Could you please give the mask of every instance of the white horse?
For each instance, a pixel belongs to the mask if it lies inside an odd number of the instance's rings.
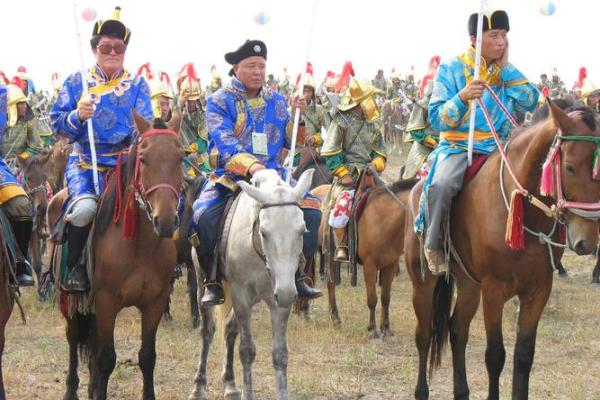
[[[269,308],[271,316],[273,343],[272,359],[276,374],[277,396],[279,400],[288,399],[287,378],[287,324],[291,309],[296,297],[295,277],[302,251],[303,235],[306,230],[303,214],[297,204],[309,189],[314,169],[304,171],[295,187],[291,187],[283,181],[274,170],[261,170],[252,178],[252,184],[239,181],[242,193],[232,219],[227,239],[224,277],[226,281],[226,304],[222,305],[219,314],[221,326],[225,325],[225,317],[229,314],[224,331],[226,348],[226,360],[222,377],[225,387],[225,398],[236,399],[241,395],[235,384],[233,365],[235,339],[240,332],[240,358],[243,366],[244,382],[242,396],[243,400],[254,400],[255,396],[252,381],[252,367],[256,354],[256,348],[252,338],[251,323],[252,306],[263,300]],[[194,388],[188,400],[206,399],[206,368],[209,349],[216,328],[211,307],[202,307],[202,341],[200,361]],[[200,272],[197,257],[193,257],[196,269]],[[261,240],[253,240],[255,228]],[[228,313],[232,306],[234,313]]]

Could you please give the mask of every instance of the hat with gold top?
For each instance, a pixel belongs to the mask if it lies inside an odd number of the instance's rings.
[[[111,18],[106,20],[98,20],[94,25],[92,33],[92,41],[101,36],[109,36],[117,38],[123,40],[127,46],[131,36],[131,31],[121,22],[120,17],[121,9],[118,5],[115,9]],[[92,46],[94,43],[92,42]]]
[[[195,70],[193,63],[188,63],[186,66],[186,75],[183,75],[179,85],[180,96],[186,96],[188,100],[192,101],[199,100],[201,96],[201,92],[200,81]]]
[[[379,117],[379,111],[374,99],[375,89],[373,85],[366,81],[353,78],[350,82],[348,88],[345,93],[338,106],[339,111],[346,111],[360,105],[368,121],[371,122]]]
[[[8,127],[13,127],[16,123],[18,118],[17,105],[19,103],[24,102],[28,103],[29,99],[24,93],[20,87],[13,84],[7,85],[8,121]]]

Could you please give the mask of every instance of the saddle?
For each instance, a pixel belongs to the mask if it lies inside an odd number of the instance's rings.
[[[221,276],[225,277],[225,273],[227,240],[230,231],[232,220],[238,205],[241,193],[241,189],[238,188],[227,200],[223,213],[219,222],[219,225],[217,239],[217,245],[215,248],[211,261],[211,272],[212,276],[209,278],[213,281],[216,280],[217,271],[221,271]]]

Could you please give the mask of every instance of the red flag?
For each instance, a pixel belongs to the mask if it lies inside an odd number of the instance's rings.
[[[305,72],[310,74],[314,76],[313,67],[312,63],[308,62],[307,62],[306,66],[306,70]]]
[[[437,56],[434,56],[430,59],[428,72],[423,78],[421,82],[421,96],[424,96],[425,90],[427,87],[428,83],[434,79],[436,73],[438,68],[441,61],[441,60],[440,56],[435,55]]]
[[[166,72],[162,71],[160,72],[159,73],[159,80],[162,82],[166,82],[170,87],[171,85],[171,83],[169,75]]]
[[[0,71],[0,77],[5,84],[9,84],[10,81],[9,80],[3,71]]]
[[[575,88],[581,89],[583,86],[584,82],[587,77],[587,70],[585,67],[581,67],[579,70],[579,74],[577,84],[576,82]]]

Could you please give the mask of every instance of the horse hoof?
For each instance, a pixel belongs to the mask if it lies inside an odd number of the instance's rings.
[[[192,392],[188,397],[188,400],[205,400],[207,399],[205,387],[203,386],[196,386]]]
[[[371,335],[369,335],[372,340],[379,339],[380,336],[379,335],[376,329],[370,329],[368,330],[370,334]]]
[[[592,282],[591,283],[592,286],[600,288],[600,282],[594,281]]]
[[[227,389],[224,395],[224,399],[227,400],[240,400],[241,398],[241,392],[237,389]]]
[[[394,337],[394,333],[389,329],[384,329],[383,328],[382,333],[384,339],[388,339]]]

